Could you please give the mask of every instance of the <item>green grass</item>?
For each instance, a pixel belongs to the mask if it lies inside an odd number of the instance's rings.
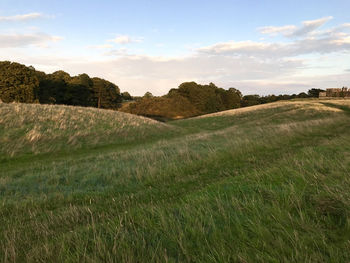
[[[290,102],[280,102],[163,124],[134,116],[104,110],[64,107],[67,114],[57,121],[70,124],[61,130],[51,119],[62,111],[62,106],[0,104],[0,114],[7,117],[0,120],[0,244],[0,261],[7,262],[241,262],[350,262],[350,101],[344,100],[322,101],[306,100]],[[34,141],[30,136],[35,126],[41,135]],[[127,122],[127,133],[120,127]]]

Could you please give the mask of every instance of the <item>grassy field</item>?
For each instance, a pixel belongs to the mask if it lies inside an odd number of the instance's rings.
[[[170,122],[164,124],[144,118],[112,111],[76,107],[11,104],[0,104],[0,262],[350,262],[350,100],[305,100],[279,102]]]

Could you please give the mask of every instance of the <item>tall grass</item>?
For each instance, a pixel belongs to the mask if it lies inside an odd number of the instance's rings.
[[[69,134],[86,131],[87,139],[82,151],[77,151],[74,144],[51,147],[65,150],[64,155],[41,154],[47,150],[36,146],[36,152],[24,146],[11,157],[12,152],[8,149],[2,151],[7,157],[1,162],[0,181],[0,259],[4,262],[238,262],[348,262],[350,258],[350,230],[349,223],[350,201],[350,115],[350,101],[318,101],[310,100],[264,105],[247,110],[240,110],[162,124],[146,120],[130,128],[129,137],[122,146],[114,142],[125,136],[115,127],[117,135],[99,139],[101,145],[111,143],[110,147],[98,147],[93,143],[96,127],[89,130],[80,122],[86,114],[84,110],[69,108],[79,125],[74,132],[68,129]],[[112,115],[104,119],[98,114],[108,114],[104,111],[97,111],[92,122],[101,121],[101,127],[121,124],[111,124]],[[1,133],[12,133],[11,129],[18,129],[16,125],[5,126],[1,121]],[[137,134],[143,125],[151,125],[141,141]],[[27,137],[26,132],[13,137],[13,145]],[[50,118],[41,116],[36,124],[44,127]],[[55,138],[69,138],[57,131],[58,137],[50,137],[49,141],[55,145]],[[17,105],[5,105],[9,115]],[[8,147],[11,143],[1,141],[0,145]],[[28,153],[25,159],[20,157],[23,152]],[[33,119],[25,124],[32,125]]]
[[[85,146],[90,147],[113,144],[121,144],[139,139],[143,139],[154,136],[172,128],[165,124],[146,118],[110,110],[102,110],[94,108],[90,108],[66,106],[29,104],[22,104],[14,103],[10,104],[0,103],[0,112],[1,116],[0,121],[0,154],[12,156],[22,155],[25,153],[33,153],[35,154],[78,149]]]

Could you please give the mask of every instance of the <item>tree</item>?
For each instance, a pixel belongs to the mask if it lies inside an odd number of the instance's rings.
[[[308,90],[308,95],[309,97],[313,97],[317,98],[319,97],[319,93],[322,92],[323,92],[326,90],[318,89],[313,88],[313,89]]]
[[[93,106],[93,82],[87,74],[81,74],[79,75],[71,78],[67,83],[67,88],[65,96],[66,103],[70,105],[89,106]]]
[[[53,104],[68,104],[70,103],[66,100],[67,96],[67,89],[68,83],[71,79],[71,76],[67,73],[63,71],[57,71],[47,75],[44,73],[40,73],[40,88],[39,93],[40,103]]]
[[[297,97],[300,98],[308,98],[309,97],[308,94],[304,93],[306,92],[302,92],[298,94]]]
[[[150,92],[148,91],[144,94],[143,98],[152,98],[153,96],[154,95]]]
[[[5,102],[13,102],[11,101],[30,103],[37,102],[49,104],[60,104],[84,106],[117,109],[122,99],[118,86],[106,80],[98,78],[91,79],[87,74],[82,74],[72,77],[67,73],[61,70],[48,75],[43,72],[37,71],[31,66],[27,67],[21,64],[6,61],[0,63],[0,99]],[[131,98],[130,94],[126,93],[125,96],[128,94]]]
[[[171,96],[153,97],[143,98],[140,100],[123,104],[119,111],[131,113],[153,118],[159,120],[163,121],[167,120],[172,119],[184,118],[193,116],[198,115],[198,112],[189,101],[185,98],[177,94],[178,95]]]
[[[230,109],[239,108],[241,105],[242,93],[237,89],[233,88],[229,88],[226,92],[224,99],[225,107],[226,109]]]
[[[207,113],[215,112],[240,107],[240,103],[242,95],[240,91],[234,88],[227,90],[217,87],[213,82],[206,85],[197,84],[196,82],[187,82],[180,84],[178,89],[171,89],[166,96],[158,97],[153,97],[148,91],[142,98],[131,103],[125,103],[120,110],[132,113],[159,119],[163,118],[168,119],[184,118]]]
[[[256,105],[260,104],[260,96],[258,95],[247,95],[242,98],[242,107],[244,107]]]
[[[123,92],[121,95],[123,100],[127,100],[125,101],[132,100],[133,99],[131,95],[130,96],[129,92]]]
[[[4,102],[22,102],[33,103],[39,101],[39,79],[34,68],[32,67],[30,68],[25,66],[18,63],[12,63],[8,61],[3,61],[5,62],[0,62],[0,99]]]
[[[179,89],[171,89],[168,94],[168,96],[172,96],[172,94],[179,94],[187,99],[194,105],[197,110],[203,114],[208,113],[231,109],[240,107],[240,103],[242,96],[241,92],[235,88],[231,88],[227,90],[217,87],[214,83],[210,83],[207,85],[202,85],[195,82],[186,82],[179,85]]]
[[[119,103],[122,101],[122,97],[120,93],[119,87],[112,83],[103,79],[97,78],[93,78],[92,80],[93,86],[92,84],[93,94],[93,102],[92,106],[96,107],[101,108],[115,109],[119,107]]]
[[[180,94],[189,100],[199,112],[203,113],[208,113],[215,112],[219,109],[222,102],[220,97],[216,91],[217,87],[212,82],[208,85],[201,85],[194,82],[186,82],[179,85],[178,90],[179,94]]]

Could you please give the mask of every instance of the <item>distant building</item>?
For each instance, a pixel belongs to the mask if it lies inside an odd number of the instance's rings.
[[[350,89],[346,88],[348,87],[345,87],[341,88],[334,88],[326,89],[326,91],[324,92],[320,92],[319,94],[319,98],[336,97],[346,97],[350,98]]]

